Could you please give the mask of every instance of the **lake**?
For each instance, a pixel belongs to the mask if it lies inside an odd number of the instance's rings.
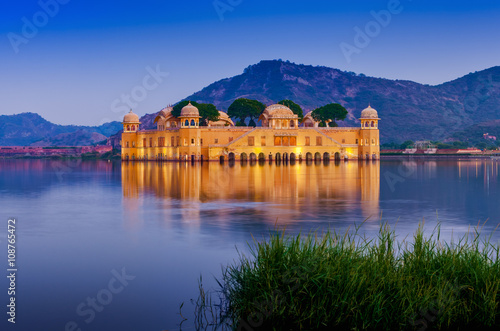
[[[221,268],[239,257],[235,247],[248,254],[247,242],[264,237],[276,226],[292,233],[331,229],[343,230],[363,223],[359,231],[371,237],[376,236],[381,219],[395,226],[400,239],[415,231],[423,219],[428,235],[440,221],[442,237],[449,238],[466,233],[472,227],[487,220],[482,233],[490,233],[500,222],[500,162],[480,159],[453,159],[439,160],[408,159],[363,162],[274,164],[164,163],[122,163],[118,161],[0,160],[1,259],[4,272],[7,268],[7,219],[16,217],[16,326],[12,326],[2,311],[1,330],[176,330],[181,320],[178,307],[185,301],[182,313],[187,319],[182,329],[193,329],[192,299],[196,300],[198,281],[202,274],[205,287],[214,286],[214,276],[220,276]],[[8,281],[4,276],[0,282],[1,301],[6,312]],[[500,234],[495,233],[492,240],[499,242]]]

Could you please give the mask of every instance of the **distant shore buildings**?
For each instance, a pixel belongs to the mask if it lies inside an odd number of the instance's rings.
[[[182,108],[179,118],[172,115],[173,107],[168,107],[160,111],[155,119],[157,130],[141,130],[139,117],[131,111],[124,116],[121,145],[123,161],[206,161],[259,160],[299,161],[304,160],[368,160],[380,158],[378,112],[370,106],[362,111],[360,119],[362,127],[320,127],[310,114],[306,115],[302,121],[286,106],[279,104],[268,106],[260,116],[261,127],[235,127],[233,122],[225,112],[219,112],[219,120],[215,122],[208,122],[206,126],[200,126],[200,118],[198,109],[190,103]]]
[[[96,153],[103,154],[112,151],[112,146],[84,146],[52,147],[44,147],[22,146],[0,146],[0,156],[13,157],[20,157],[24,156],[29,157],[36,157],[59,156],[73,156],[71,157],[79,156],[86,153]]]
[[[490,133],[485,133],[484,135],[483,133],[483,138],[487,140],[489,140],[496,141],[497,139],[497,137],[489,134]]]

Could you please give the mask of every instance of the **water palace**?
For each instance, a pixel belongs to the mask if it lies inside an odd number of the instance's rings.
[[[215,122],[208,122],[206,126],[200,126],[200,118],[198,109],[190,103],[182,108],[179,118],[172,116],[172,107],[165,108],[158,113],[154,121],[157,125],[156,130],[141,130],[139,117],[131,111],[123,118],[122,151],[122,160],[159,161],[186,161],[279,160],[287,161],[318,160],[358,160],[379,159],[380,155],[378,119],[378,112],[370,106],[362,111],[360,119],[361,127],[320,127],[309,112],[300,123],[297,115],[284,105],[276,104],[267,107],[260,116],[261,127],[236,127],[233,122],[226,113],[219,111],[219,120]]]

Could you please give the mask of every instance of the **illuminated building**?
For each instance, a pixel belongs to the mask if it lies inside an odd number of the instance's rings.
[[[361,127],[320,127],[309,112],[300,123],[297,115],[284,105],[276,104],[267,107],[258,119],[262,122],[262,127],[236,127],[226,113],[220,112],[218,122],[208,122],[206,126],[200,126],[200,118],[198,109],[190,103],[182,108],[179,118],[171,115],[173,107],[168,107],[160,111],[155,119],[157,130],[141,130],[139,117],[131,111],[125,115],[123,122],[122,147],[122,160],[159,161],[190,161],[274,160],[287,161],[318,160],[379,159],[380,154],[378,120],[378,112],[369,106],[361,112]]]

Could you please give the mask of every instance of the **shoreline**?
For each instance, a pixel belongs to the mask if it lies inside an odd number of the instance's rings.
[[[384,155],[382,154],[379,160],[368,160],[369,161],[400,160],[412,160],[416,159],[423,160],[463,159],[472,160],[477,159],[486,160],[491,159],[500,161],[500,156],[492,155],[409,155],[405,154],[397,155]],[[102,154],[98,156],[96,155],[40,155],[36,156],[16,155],[8,156],[0,155],[0,160],[46,160],[82,159],[105,159],[120,160],[127,163],[136,162],[144,162],[144,160],[130,160],[126,161],[122,160],[120,156],[115,155],[111,156]],[[151,160],[145,162],[162,163],[167,162],[190,163],[192,162],[189,160]],[[367,160],[352,159],[350,160],[342,160],[336,162],[367,162]],[[221,162],[217,160],[205,160],[202,162],[219,163]],[[257,163],[260,161],[256,160],[257,161],[234,161],[236,162],[253,163],[253,162]],[[312,160],[309,161],[303,160],[302,162],[316,162]],[[302,161],[291,162],[294,163],[300,163]],[[498,159],[494,159],[491,157],[498,157]],[[267,159],[264,163],[268,163]],[[334,163],[337,161],[329,161]],[[286,162],[278,162],[282,164]],[[321,160],[322,164],[325,161]],[[198,164],[200,161],[196,161]],[[289,161],[285,163],[291,163]]]
[[[396,159],[490,159],[493,157],[500,157],[500,155],[491,154],[489,155],[469,155],[471,154],[460,155],[435,154],[430,155],[426,154],[382,154],[381,152],[380,159],[382,160],[387,159],[385,160]]]

